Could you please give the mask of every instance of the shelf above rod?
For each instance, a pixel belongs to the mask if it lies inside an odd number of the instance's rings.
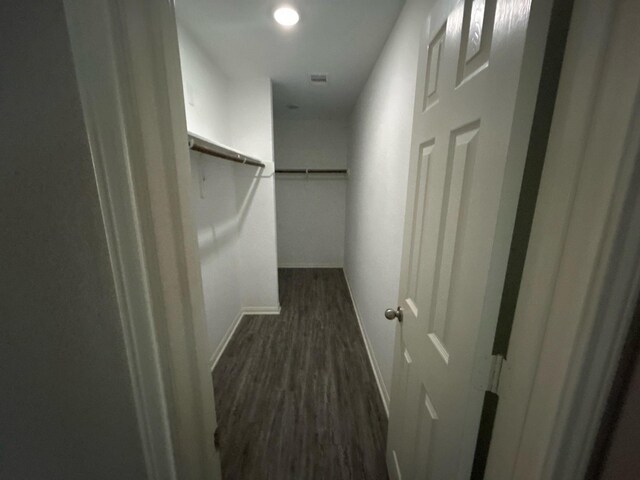
[[[276,169],[275,172],[276,174],[280,173],[285,174],[343,174],[348,174],[350,170],[346,169]]]
[[[190,134],[189,133],[188,138],[189,149],[212,156],[242,164],[264,168],[265,164],[257,159],[250,157],[225,147],[218,145],[212,143]]]

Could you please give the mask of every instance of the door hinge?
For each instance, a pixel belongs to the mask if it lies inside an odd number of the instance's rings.
[[[497,395],[499,386],[501,372],[503,367],[504,359],[503,355],[493,355],[491,362],[491,367],[488,385],[487,391],[488,391]]]

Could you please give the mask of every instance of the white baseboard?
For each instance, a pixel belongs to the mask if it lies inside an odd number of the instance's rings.
[[[242,319],[244,315],[244,311],[240,311],[229,327],[222,340],[214,352],[210,359],[209,364],[210,369],[212,372],[230,341]]]
[[[280,313],[281,308],[279,305],[274,307],[243,307],[229,327],[222,340],[210,358],[209,365],[211,372],[214,369],[229,343],[242,319],[246,315],[276,315]]]
[[[360,330],[363,338],[370,363],[372,368],[387,417],[389,417],[389,409],[390,397],[382,376],[378,363],[373,352],[369,338],[365,331],[361,317],[345,270],[343,268],[343,272],[352,302]]]
[[[307,268],[329,268],[333,269],[338,268],[342,269],[344,265],[338,264],[300,264],[294,263],[296,264],[284,264],[278,265],[278,268],[284,269]]]
[[[276,315],[280,314],[281,310],[281,305],[275,306],[253,307],[242,307],[242,313],[246,315]]]

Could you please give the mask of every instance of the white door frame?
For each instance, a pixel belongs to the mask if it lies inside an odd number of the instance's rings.
[[[640,62],[636,54],[640,49],[640,9],[634,0],[576,0],[570,29],[549,142],[509,348],[498,391],[500,399],[484,478],[493,479],[583,479],[640,286]]]
[[[215,411],[210,374],[208,370],[202,286],[189,194],[190,170],[174,7],[172,0],[64,0],[77,78],[94,166],[118,299],[142,445],[149,479],[220,479],[219,459],[214,447]]]

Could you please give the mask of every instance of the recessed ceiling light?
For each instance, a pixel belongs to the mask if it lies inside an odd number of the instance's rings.
[[[288,27],[294,26],[298,23],[300,18],[298,12],[293,8],[289,6],[283,6],[276,9],[273,15],[276,22],[283,26]]]

